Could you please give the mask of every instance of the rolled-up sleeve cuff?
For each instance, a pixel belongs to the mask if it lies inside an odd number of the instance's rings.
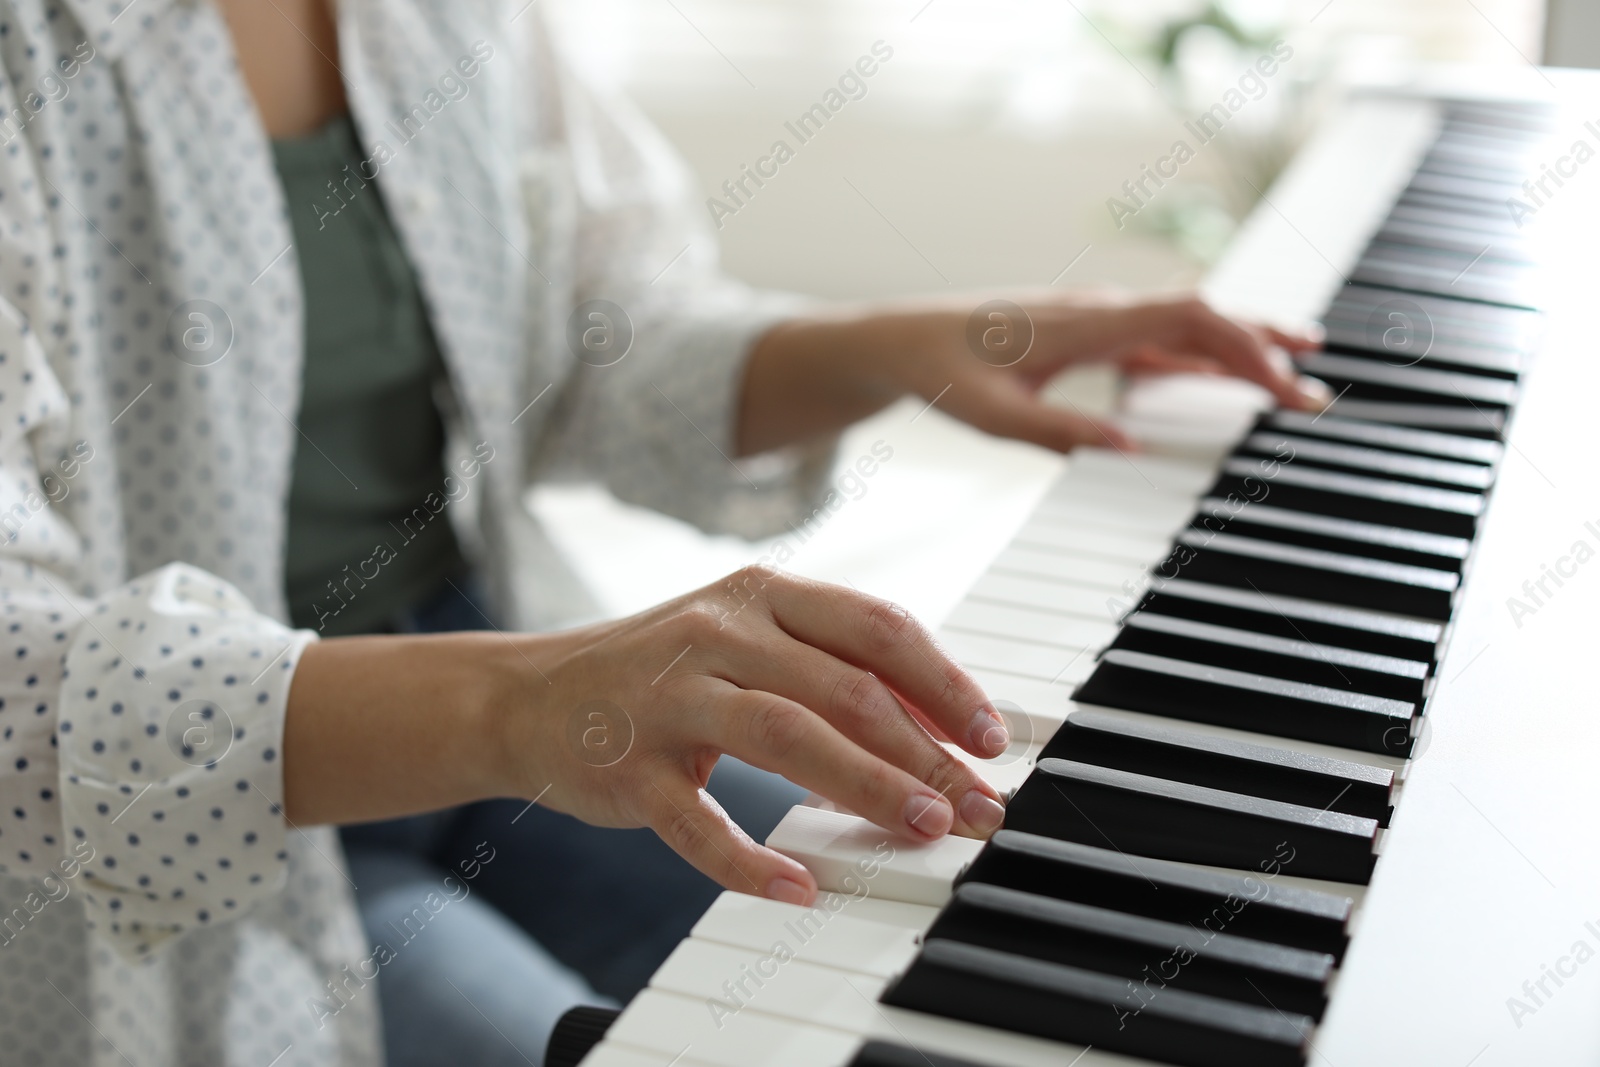
[[[583,380],[575,394],[583,398],[561,436],[588,459],[619,498],[684,519],[708,531],[757,538],[779,533],[809,509],[824,491],[838,445],[835,435],[743,460],[734,460],[746,363],[755,344],[771,328],[808,310],[815,302],[794,295],[735,290],[722,299],[698,301],[696,307],[640,329],[636,352],[614,367],[579,366]]]
[[[96,602],[65,658],[58,727],[65,854],[81,866],[88,921],[129,957],[145,953],[186,930],[231,920],[283,886],[288,856],[283,801],[282,740],[288,695],[299,656],[314,634],[290,629],[258,613],[231,585],[194,568],[176,563],[128,584]]]

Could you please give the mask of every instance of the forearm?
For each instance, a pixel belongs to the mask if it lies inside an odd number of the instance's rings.
[[[284,801],[287,816],[295,825],[341,824],[404,816],[514,792],[510,760],[499,735],[507,705],[518,697],[519,679],[530,673],[521,655],[535,656],[539,639],[486,633],[339,638],[311,644],[301,657],[290,692],[284,732]],[[525,685],[528,701],[539,696]]]
[[[906,352],[915,348],[912,338],[918,320],[912,315],[848,309],[783,322],[759,338],[747,362],[741,395],[736,454],[747,456],[801,442],[843,429],[887,406],[906,392],[902,371]]]

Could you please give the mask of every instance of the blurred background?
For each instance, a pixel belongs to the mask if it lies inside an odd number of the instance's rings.
[[[841,299],[1010,286],[1118,287],[1146,292],[1193,287],[1332,98],[1348,85],[1405,81],[1418,63],[1580,64],[1600,42],[1600,4],[1515,0],[546,0],[545,16],[589,76],[630,95],[686,157],[709,199],[783,138],[798,150],[717,232],[728,271],[751,283]],[[849,462],[881,438],[896,452],[863,493],[816,529],[795,532],[792,569],[892,597],[936,623],[999,550],[1059,468],[1061,460],[1029,447],[987,439],[907,401],[847,435],[841,456]],[[539,489],[531,500],[609,612],[629,612],[713,580],[770,547],[704,537],[668,520],[621,507],[597,489]],[[1216,103],[1273,44],[1291,53],[1211,144],[1148,207],[1115,226],[1106,200],[1180,138],[1197,143],[1183,124]],[[893,54],[818,134],[802,146],[787,128],[877,44]],[[1088,404],[1109,384],[1089,375],[1073,386]]]

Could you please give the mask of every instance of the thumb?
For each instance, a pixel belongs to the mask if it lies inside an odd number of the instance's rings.
[[[949,413],[990,434],[1021,440],[1060,452],[1068,452],[1080,446],[1109,447],[1129,452],[1137,451],[1137,444],[1111,423],[1089,417],[1059,390],[1051,389],[1065,403],[1065,407],[1048,403],[1011,380],[996,381],[979,378],[956,384],[949,392],[943,407]]]
[[[727,889],[796,904],[811,904],[818,892],[814,877],[799,862],[753,842],[705,790],[685,776],[670,776],[653,784],[652,794],[646,797],[649,825],[665,843],[697,869]]]

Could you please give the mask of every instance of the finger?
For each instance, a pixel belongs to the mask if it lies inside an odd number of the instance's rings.
[[[949,752],[902,704],[888,687],[872,674],[776,630],[769,639],[730,667],[726,677],[742,688],[780,695],[814,712],[846,742],[904,772],[948,800],[956,813],[955,831],[965,836],[986,837],[999,827],[1004,815],[1000,795],[981,775]],[[967,749],[992,758],[1006,751],[1009,736],[986,717],[976,716],[969,733]],[[843,804],[849,801],[828,791],[835,786],[801,782]],[[848,773],[846,762],[832,763],[824,769],[830,777],[835,768]],[[883,808],[892,813],[895,803],[910,803],[909,799],[892,798]],[[918,809],[919,824],[927,818]]]
[[[1322,349],[1326,332],[1320,324],[1313,323],[1299,331],[1288,331],[1265,325],[1255,327],[1265,334],[1272,342],[1293,353],[1311,352]]]
[[[816,881],[801,863],[756,844],[688,774],[668,774],[655,779],[644,801],[648,824],[665,843],[697,869],[727,889],[790,903],[808,905],[816,898]]]
[[[727,753],[829,798],[892,832],[925,842],[949,833],[955,823],[953,805],[945,796],[845,738],[822,718],[797,703],[771,693],[731,688],[709,707],[719,726],[713,731],[713,743]]]
[[[1249,329],[1218,314],[1202,303],[1191,303],[1183,306],[1182,313],[1187,321],[1186,339],[1191,350],[1215,359],[1235,375],[1254,382],[1269,391],[1280,404],[1297,408],[1305,406],[1305,398],[1296,387],[1296,376],[1292,370],[1275,363],[1263,339]]]
[[[773,621],[791,637],[874,675],[947,736],[972,753],[986,758],[1003,735],[988,733],[996,728],[1004,734],[1005,725],[975,680],[951,660],[922,625],[900,606],[850,589],[792,578],[774,585],[767,603]]]
[[[1232,373],[1266,388],[1281,405],[1301,410],[1320,410],[1326,406],[1328,397],[1324,388],[1299,376],[1288,359],[1274,358],[1274,350],[1267,345],[1266,337],[1215,312],[1202,301],[1194,300],[1173,306],[1182,324],[1181,333],[1185,346],[1216,359]]]
[[[954,385],[947,395],[944,410],[983,431],[997,436],[1013,438],[1061,452],[1069,452],[1078,447],[1113,447],[1128,451],[1136,451],[1136,445],[1113,425],[1090,418],[1077,410],[1052,406],[1012,381],[986,375],[977,375]]]
[[[1121,364],[1124,372],[1130,375],[1139,376],[1161,375],[1182,373],[1208,375],[1220,375],[1226,373],[1226,369],[1216,360],[1207,356],[1168,352],[1159,348],[1144,346],[1123,359]]]

